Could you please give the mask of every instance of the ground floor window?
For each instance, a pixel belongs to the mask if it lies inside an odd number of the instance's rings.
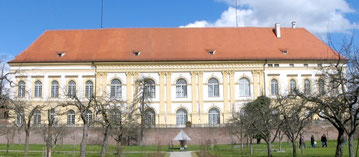
[[[184,109],[179,109],[178,111],[177,109],[176,116],[176,124],[179,125],[185,125],[185,124],[187,121],[187,111]]]

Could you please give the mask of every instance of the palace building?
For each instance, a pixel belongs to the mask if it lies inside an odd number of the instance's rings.
[[[311,93],[323,91],[323,81],[319,79],[320,72],[318,67],[328,64],[337,60],[339,54],[304,28],[296,28],[294,22],[292,27],[282,28],[277,24],[272,28],[249,27],[229,28],[128,28],[77,30],[52,30],[44,32],[35,42],[9,62],[12,73],[16,71],[12,79],[19,85],[13,89],[14,97],[27,101],[31,104],[46,104],[50,106],[67,99],[69,95],[75,94],[83,99],[93,94],[109,98],[119,98],[129,103],[133,100],[134,82],[139,78],[149,78],[147,92],[151,100],[150,109],[146,112],[156,126],[183,126],[188,120],[194,125],[219,125],[228,123],[228,119],[244,105],[262,95],[272,97],[278,94],[285,94],[296,88]],[[61,115],[62,123],[71,125],[79,123],[76,109],[69,109],[66,115]],[[37,111],[34,116],[33,123],[44,123],[48,113],[44,111]],[[89,112],[88,118],[92,118],[93,113]],[[16,120],[21,124],[21,119]]]

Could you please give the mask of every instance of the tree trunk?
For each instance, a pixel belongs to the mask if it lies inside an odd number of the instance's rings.
[[[87,142],[88,130],[88,126],[89,125],[85,124],[83,126],[83,134],[81,143],[80,154],[81,157],[85,157],[86,149]]]
[[[267,153],[268,157],[272,157],[272,153],[271,144],[268,139],[267,141],[266,139],[267,147]]]
[[[282,137],[284,137],[280,135],[280,134],[279,132],[279,151],[283,150],[282,149]]]
[[[121,142],[120,141],[116,141],[117,143],[117,145],[116,156],[119,157],[121,156]]]
[[[108,136],[110,127],[108,124],[105,128],[104,132],[104,136],[102,146],[101,153],[101,157],[105,157],[106,155],[106,150],[108,138],[109,134]]]
[[[342,157],[343,155],[343,151],[344,135],[344,130],[338,130],[337,144],[336,149],[335,157]]]
[[[29,142],[30,131],[28,127],[26,130],[25,128],[25,145],[24,156],[27,157],[28,156]]]
[[[11,140],[7,139],[6,148],[6,154],[8,154],[9,147],[10,141]]]
[[[349,157],[354,157],[354,138],[353,134],[349,134],[351,135],[348,135],[349,149]]]
[[[293,157],[296,157],[297,156],[296,147],[296,141],[292,140],[294,141],[290,141],[292,142],[292,149]]]
[[[356,151],[356,155],[355,156],[357,157],[358,155],[359,143],[359,138],[358,138]]]
[[[48,130],[48,135],[46,144],[47,146],[47,152],[46,156],[49,157],[53,156],[51,155],[52,151],[52,135],[51,128],[49,125]]]
[[[252,140],[251,138],[249,141],[250,153],[250,155],[253,155]],[[248,142],[247,143],[248,145]]]
[[[240,134],[241,142],[241,149],[243,152],[243,134],[241,130]]]

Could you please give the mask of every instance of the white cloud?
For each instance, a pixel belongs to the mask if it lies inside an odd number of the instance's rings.
[[[297,27],[303,27],[318,35],[322,35],[331,32],[347,32],[359,28],[359,24],[351,22],[344,15],[354,11],[345,0],[238,0],[238,7],[237,11],[238,23],[240,27],[248,26],[267,27],[274,27],[275,22],[280,22],[282,26],[289,27],[292,21],[297,21]],[[181,27],[236,27],[236,18],[235,0],[217,0],[228,4],[229,8],[223,12],[220,18],[213,22],[204,20],[197,21]]]

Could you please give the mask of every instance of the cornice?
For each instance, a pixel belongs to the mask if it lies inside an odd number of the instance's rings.
[[[97,70],[145,70],[143,69],[150,70],[161,70],[174,71],[186,69],[202,70],[206,70],[208,69],[212,70],[216,69],[220,70],[221,69],[227,69],[225,70],[244,68],[262,68],[263,65],[260,63],[245,63],[247,64],[241,63],[231,63],[229,64],[172,64],[166,65],[162,64],[154,65],[97,65]]]

